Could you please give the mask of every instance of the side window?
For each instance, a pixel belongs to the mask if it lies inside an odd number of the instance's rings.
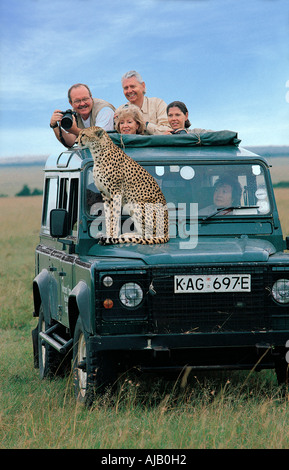
[[[59,198],[58,207],[66,209],[67,208],[68,192],[68,182],[69,182],[68,178],[61,178],[60,183]]]
[[[69,206],[68,210],[69,214],[69,226],[71,230],[73,234],[76,235],[76,233],[73,233],[77,231],[78,225],[78,215],[79,185],[79,181],[77,178],[73,178],[70,182],[69,201]]]
[[[102,203],[102,199],[101,195],[99,191],[96,187],[94,182],[93,175],[92,167],[88,169],[88,170],[86,178],[86,188],[85,207],[86,211],[90,216],[94,216],[98,214],[99,208],[99,203]]]
[[[56,208],[57,201],[58,183],[58,178],[47,178],[45,183],[44,200],[43,210],[42,221],[42,226],[49,228],[50,216],[50,212],[51,210]]]

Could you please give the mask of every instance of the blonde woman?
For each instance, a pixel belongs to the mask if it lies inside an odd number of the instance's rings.
[[[140,109],[136,105],[130,104],[118,111],[117,116],[115,116],[115,127],[117,131],[121,134],[143,134],[145,129],[145,124],[142,119],[142,115]]]

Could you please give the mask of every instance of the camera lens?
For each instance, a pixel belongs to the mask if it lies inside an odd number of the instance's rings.
[[[70,129],[71,128],[73,123],[73,119],[71,113],[65,113],[61,121],[61,126],[66,130]]]

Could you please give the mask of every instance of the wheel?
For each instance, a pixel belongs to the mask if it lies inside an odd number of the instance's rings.
[[[289,364],[284,360],[286,359],[279,359],[275,364],[275,370],[277,378],[278,384],[280,385],[284,385],[284,384],[288,385],[289,383]]]
[[[62,376],[67,368],[69,360],[69,358],[62,355],[55,349],[50,345],[43,340],[40,336],[40,332],[44,332],[52,325],[45,321],[43,307],[41,303],[39,311],[38,334],[38,350],[39,368],[39,372],[41,379],[48,377]]]
[[[106,352],[96,352],[90,350],[88,336],[84,329],[80,318],[78,318],[75,329],[73,347],[73,372],[75,396],[77,400],[87,406],[91,406],[97,394],[102,394],[116,382],[116,376],[115,365],[110,354]]]

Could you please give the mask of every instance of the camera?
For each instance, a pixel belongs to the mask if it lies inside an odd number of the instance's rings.
[[[75,112],[70,109],[69,109],[65,111],[61,111],[61,112],[63,116],[61,122],[61,127],[63,127],[63,129],[68,130],[72,127],[73,121],[73,115],[76,119],[76,112]]]

